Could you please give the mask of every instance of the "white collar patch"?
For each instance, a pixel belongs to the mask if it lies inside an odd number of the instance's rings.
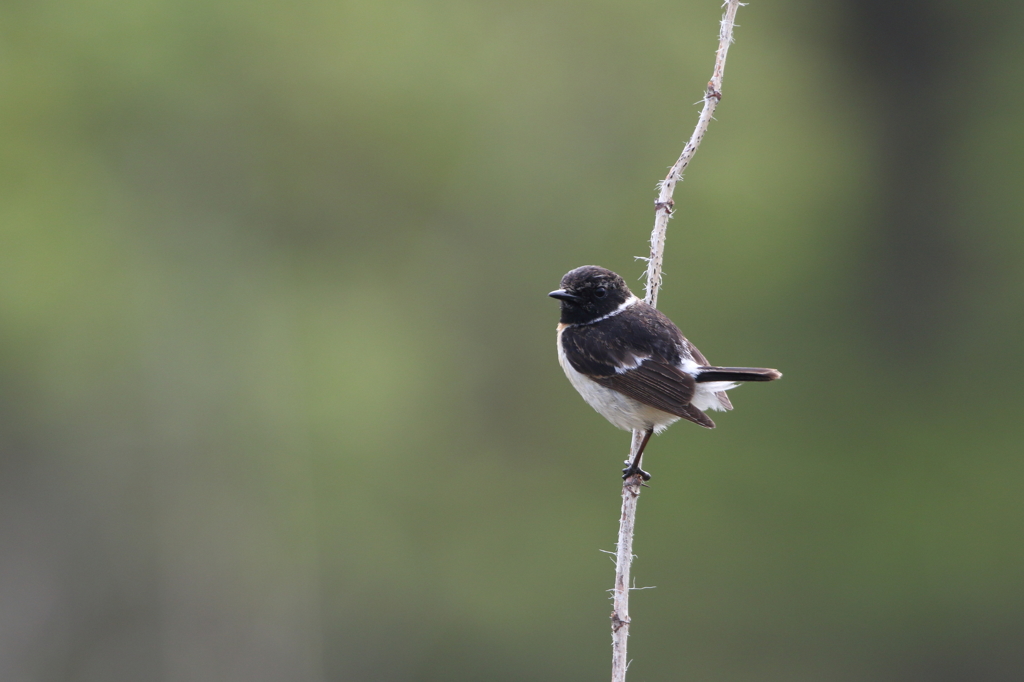
[[[631,295],[628,299],[621,304],[614,310],[604,315],[583,324],[587,325],[596,323],[612,317],[619,314],[631,306],[640,301],[635,295]]]

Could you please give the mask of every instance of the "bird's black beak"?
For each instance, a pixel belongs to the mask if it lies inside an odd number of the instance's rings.
[[[579,296],[572,294],[562,288],[551,292],[548,294],[550,297],[565,301],[574,302],[578,302],[582,299]]]

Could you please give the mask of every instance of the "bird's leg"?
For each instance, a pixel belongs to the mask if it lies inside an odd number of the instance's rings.
[[[645,481],[650,480],[651,476],[640,468],[641,459],[645,448],[653,432],[653,428],[646,431],[635,456],[629,466],[623,470],[623,479],[626,479],[633,475],[638,474]]]

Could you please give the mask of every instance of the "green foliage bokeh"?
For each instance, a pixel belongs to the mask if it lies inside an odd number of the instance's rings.
[[[608,674],[611,570],[621,463],[629,443],[573,392],[554,360],[556,303],[545,297],[566,270],[590,262],[617,270],[639,291],[656,183],[689,136],[712,64],[720,9],[716,2],[297,2],[52,0],[0,6],[0,539],[0,678],[15,680],[594,680]],[[1022,365],[1024,96],[1016,89],[1024,59],[1013,38],[1021,13],[1006,15],[983,48],[955,52],[929,91],[955,115],[920,137],[951,184],[920,196],[943,202],[941,234],[956,264],[927,268],[930,237],[889,252],[888,202],[917,206],[886,180],[888,96],[846,5],[782,1],[743,7],[717,119],[676,195],[660,305],[714,363],[779,367],[783,381],[740,388],[715,432],[681,423],[653,441],[646,459],[655,480],[640,502],[634,573],[645,590],[634,593],[631,680],[1019,680],[1024,614]],[[904,301],[906,272],[928,301]],[[935,44],[965,40],[957,24]]]

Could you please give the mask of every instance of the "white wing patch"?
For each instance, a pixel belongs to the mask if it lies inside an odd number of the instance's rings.
[[[632,370],[636,369],[641,366],[643,362],[650,358],[647,356],[641,357],[635,356],[631,356],[624,365],[615,367],[616,374],[623,374]]]

